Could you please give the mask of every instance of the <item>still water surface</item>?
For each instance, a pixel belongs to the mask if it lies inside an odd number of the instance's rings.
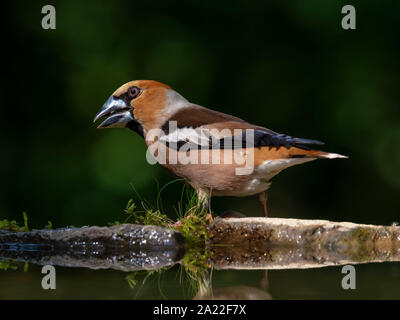
[[[237,290],[243,293],[243,286],[248,287],[251,295],[255,291],[261,291],[257,297],[259,299],[267,298],[278,299],[400,299],[400,267],[398,263],[376,263],[356,265],[356,290],[342,290],[341,282],[344,275],[340,273],[343,267],[337,266],[315,269],[289,270],[268,270],[269,288],[264,295],[260,285],[263,275],[263,271],[235,270],[214,270],[212,276],[212,287],[219,294],[228,297]],[[81,268],[56,267],[56,290],[43,290],[41,286],[42,276],[40,266],[30,265],[28,272],[8,270],[0,272],[0,299],[165,299],[191,299],[194,295],[187,294],[188,286],[179,282],[180,274],[179,267],[175,266],[163,274],[161,278],[150,279],[140,288],[140,281],[145,275],[138,277],[138,283],[137,288],[132,289],[125,278],[127,274],[123,272],[112,270],[92,270]]]
[[[392,245],[398,243],[400,237],[392,237],[400,231],[395,227],[380,227],[381,245],[367,253],[365,243],[371,244],[370,239],[355,242],[348,231],[340,232],[346,237],[331,239],[333,235],[338,236],[337,232],[312,225],[323,236],[315,238],[317,234],[307,229],[290,229],[289,237],[297,230],[312,236],[313,241],[297,247],[269,247],[262,238],[257,248],[255,240],[248,242],[249,246],[234,247],[217,245],[210,249],[208,264],[215,266],[202,269],[203,279],[208,286],[198,289],[194,281],[188,281],[188,276],[182,265],[202,257],[201,252],[197,255],[184,246],[181,236],[172,230],[152,226],[120,225],[119,226],[100,228],[96,227],[43,230],[24,233],[14,233],[0,232],[0,264],[12,258],[17,269],[0,270],[0,299],[181,299],[208,298],[207,293],[211,291],[214,298],[237,299],[400,299],[400,265],[398,261],[399,248]],[[348,256],[367,258],[393,260],[389,262],[355,264],[355,289],[343,290],[342,281],[346,274],[342,273],[343,264],[349,263]],[[56,290],[46,290],[42,289],[42,265],[55,264],[56,276]],[[238,225],[242,235],[243,220],[220,221],[215,222],[217,227]],[[264,230],[262,224],[249,223],[252,228],[257,224],[259,233]],[[287,227],[279,226],[279,232],[288,231]],[[133,289],[128,279],[137,280]],[[239,251],[240,256],[236,262],[232,260]],[[343,239],[351,241],[348,249]],[[24,272],[24,262],[29,262],[28,268]],[[378,246],[378,238],[374,236],[374,243]],[[355,247],[360,253],[348,250]],[[272,225],[271,218],[267,225]]]

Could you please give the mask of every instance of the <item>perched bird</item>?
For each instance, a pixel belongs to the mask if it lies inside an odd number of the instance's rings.
[[[287,167],[321,158],[347,158],[339,154],[310,149],[307,145],[320,145],[324,143],[314,140],[290,137],[247,122],[237,117],[219,112],[191,103],[169,86],[153,80],[137,80],[124,84],[112,94],[94,118],[94,122],[101,118],[106,118],[97,128],[126,127],[136,132],[144,138],[152,157],[148,158],[157,161],[176,175],[185,179],[197,192],[202,207],[207,207],[211,196],[233,196],[240,197],[258,194],[263,208],[264,215],[267,216],[267,202],[266,191],[269,187],[271,178]]]

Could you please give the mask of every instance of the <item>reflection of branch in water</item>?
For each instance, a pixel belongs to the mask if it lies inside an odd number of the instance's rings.
[[[234,219],[216,219],[209,229],[210,235],[208,246],[210,253],[210,265],[218,269],[297,269],[321,267],[333,265],[365,263],[369,262],[400,261],[400,228],[396,226],[378,226],[347,223],[338,223],[321,220],[311,220],[264,218],[244,218]]]
[[[208,227],[209,237],[205,246],[198,246],[206,252],[195,251],[196,247],[186,247],[186,256],[182,259],[184,252],[184,239],[178,232],[161,227],[126,224],[109,227],[95,227],[69,228],[50,230],[35,230],[31,232],[14,232],[0,231],[0,258],[21,260],[39,264],[49,264],[93,268],[111,268],[125,271],[155,269],[174,264],[179,261],[196,272],[208,266],[219,269],[280,269],[322,267],[331,265],[389,261],[400,261],[400,226],[378,226],[347,223],[338,223],[320,220],[279,219],[275,218],[234,218],[232,219],[217,219]]]
[[[110,227],[97,227],[67,228],[51,230],[35,230],[31,232],[14,232],[0,231],[0,260],[13,259],[43,265],[49,265],[76,267],[83,267],[93,269],[114,269],[123,271],[146,270],[159,269],[163,267],[173,265],[182,258],[184,251],[183,246],[184,240],[180,234],[174,231],[155,226],[148,226],[124,224]]]
[[[278,218],[233,218],[231,219],[217,219],[203,231],[207,233],[198,247],[191,245],[192,241],[186,241],[179,232],[160,227],[126,224],[109,227],[90,227],[47,230],[35,230],[31,232],[16,232],[0,231],[0,261],[10,259],[44,265],[50,264],[58,266],[81,267],[96,269],[115,269],[123,271],[155,270],[180,262],[191,278],[197,281],[199,289],[196,298],[214,297],[216,299],[223,297],[231,299],[272,298],[268,292],[268,280],[266,272],[260,283],[260,289],[244,286],[211,289],[211,269],[297,269],[321,267],[334,265],[389,261],[400,261],[400,229],[397,225],[388,227],[347,223],[338,223],[320,220],[276,219]]]

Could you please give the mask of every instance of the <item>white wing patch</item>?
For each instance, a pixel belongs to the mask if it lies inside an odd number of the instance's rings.
[[[189,127],[180,128],[176,128],[167,135],[164,135],[159,138],[159,140],[165,143],[170,144],[189,143],[195,145],[199,147],[209,147],[212,138],[208,132],[209,131],[199,128],[194,129]]]

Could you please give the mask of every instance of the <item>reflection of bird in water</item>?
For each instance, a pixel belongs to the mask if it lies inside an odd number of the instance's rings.
[[[215,300],[271,300],[273,299],[271,295],[268,291],[269,287],[267,270],[264,270],[262,278],[260,282],[260,287],[254,287],[243,285],[226,287],[222,287],[210,289],[200,285],[199,293],[192,299],[197,300],[206,300],[210,299]]]
[[[313,149],[309,146],[320,145],[324,143],[315,140],[291,137],[247,122],[234,116],[209,109],[190,102],[167,85],[151,80],[139,80],[126,83],[114,92],[96,115],[94,120],[106,118],[98,128],[126,127],[136,132],[144,138],[151,154],[165,167],[176,175],[184,178],[197,191],[200,203],[207,208],[211,196],[233,196],[238,197],[258,195],[263,208],[264,216],[267,216],[267,201],[266,192],[273,177],[286,168],[320,158],[347,158],[341,155]]]
[[[223,287],[216,288],[212,290],[212,296],[204,295],[200,293],[195,296],[193,300],[206,300],[210,299],[215,300],[271,300],[272,296],[266,291],[260,288],[242,285],[239,286]]]

